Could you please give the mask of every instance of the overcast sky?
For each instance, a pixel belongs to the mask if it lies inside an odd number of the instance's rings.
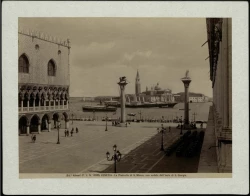
[[[184,90],[183,84],[180,79],[185,75],[186,70],[189,70],[189,74],[192,79],[190,86],[190,91],[204,94],[212,97],[212,91],[211,82],[209,79],[209,60],[205,61],[208,56],[208,45],[200,46],[207,40],[206,25],[205,18],[23,18],[19,20],[19,26],[23,29],[35,30],[47,33],[65,40],[69,38],[71,43],[70,64],[70,96],[76,96],[119,95],[117,82],[121,76],[126,76],[129,82],[126,88],[126,93],[135,93],[135,80],[137,69],[139,70],[142,92],[148,86],[149,88],[159,82],[160,87],[172,89],[173,92],[180,92]]]

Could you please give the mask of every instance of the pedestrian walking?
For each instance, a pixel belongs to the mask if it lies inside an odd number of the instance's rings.
[[[73,135],[73,129],[71,132],[71,138]]]
[[[32,142],[35,143],[36,139],[36,135],[31,134],[33,135],[31,136],[32,138]]]
[[[65,133],[64,131],[65,134],[65,138],[67,135],[67,130],[65,128]]]
[[[69,135],[69,130],[67,130],[67,138]]]
[[[169,133],[171,131],[171,127],[169,125]]]
[[[78,133],[78,128],[76,126],[76,133]]]
[[[72,128],[71,132],[74,132],[74,128]]]

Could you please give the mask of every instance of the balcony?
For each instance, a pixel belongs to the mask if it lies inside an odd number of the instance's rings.
[[[42,106],[26,107],[19,107],[19,112],[20,114],[25,113],[41,112],[48,111],[53,111],[68,110],[68,105],[57,105],[53,106]]]

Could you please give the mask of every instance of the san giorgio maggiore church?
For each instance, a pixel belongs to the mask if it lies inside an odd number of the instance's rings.
[[[126,102],[130,103],[131,102],[174,102],[175,100],[171,90],[169,89],[161,89],[158,82],[156,86],[154,86],[149,89],[150,88],[146,87],[146,91],[142,92],[141,91],[141,86],[139,72],[137,69],[137,72],[135,82],[135,94],[126,94]]]
[[[23,31],[19,29],[18,34],[18,91],[18,99],[19,113],[18,117],[19,121],[19,135],[28,135],[32,133],[39,133],[42,131],[49,131],[59,126],[62,128],[68,128],[69,124],[69,89],[70,85],[69,74],[70,65],[69,61],[70,51],[70,44],[69,39],[63,41],[59,39],[39,32]]]

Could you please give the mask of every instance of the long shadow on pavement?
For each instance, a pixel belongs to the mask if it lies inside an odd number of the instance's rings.
[[[191,157],[176,157],[175,152],[170,156],[166,156],[164,152],[160,150],[161,134],[157,134],[147,141],[136,148],[126,155],[122,157],[121,161],[117,163],[117,173],[197,173],[198,169],[199,160],[200,152],[200,148],[197,156]],[[177,133],[171,138],[165,138],[164,143],[165,143],[164,148],[165,150],[169,146],[176,140],[181,136]],[[102,173],[114,173],[114,163],[111,166],[101,172]],[[176,129],[172,131],[177,131]]]

